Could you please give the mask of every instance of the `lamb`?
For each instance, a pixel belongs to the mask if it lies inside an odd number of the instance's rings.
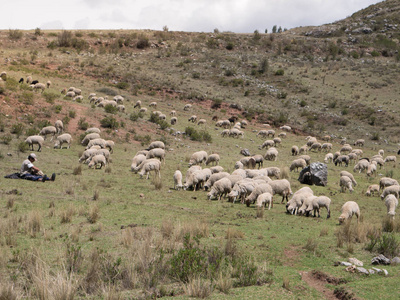
[[[277,149],[273,147],[273,148],[268,149],[264,157],[266,160],[275,161],[277,160],[278,155],[278,151]]]
[[[365,140],[363,139],[359,139],[354,142],[354,146],[364,146],[365,142]]]
[[[363,151],[360,149],[353,149],[351,153],[355,153],[358,157],[361,157],[363,155]]]
[[[341,171],[340,173],[340,177],[342,176],[346,176],[350,178],[352,182],[352,185],[357,186],[357,183],[353,175],[354,174],[352,174],[349,172],[345,171]]]
[[[207,165],[212,163],[213,164],[217,165],[219,164],[220,156],[217,154],[213,154],[209,155],[205,163]]]
[[[384,153],[384,150],[382,149],[381,148],[378,152],[379,155],[383,157]]]
[[[81,143],[83,146],[87,146],[90,141],[95,139],[99,139],[100,137],[101,136],[97,133],[93,132],[94,133],[90,133],[85,136]]]
[[[302,145],[304,146],[300,147],[299,152],[299,154],[303,153],[307,153],[308,149],[308,146],[306,145]]]
[[[325,163],[332,162],[333,160],[333,154],[331,153],[327,153],[325,156],[324,161]]]
[[[30,84],[32,81],[32,77],[31,76],[27,76],[26,81],[27,84]]]
[[[341,192],[345,192],[347,188],[351,194],[354,190],[352,186],[352,181],[349,177],[345,176],[341,176],[340,178],[340,182]]]
[[[278,137],[282,138],[286,138],[286,136],[287,136],[285,132],[282,132],[278,134]]]
[[[267,183],[263,184],[261,184],[257,185],[251,193],[245,200],[246,206],[249,207],[251,203],[255,203],[259,195],[260,195],[267,192],[273,195],[273,192],[271,186]]]
[[[383,177],[380,179],[379,186],[379,190],[381,190],[382,188],[382,190],[386,187],[394,185],[399,185],[397,181],[397,180],[387,177]]]
[[[146,156],[142,154],[138,154],[140,155],[136,155],[132,160],[131,167],[131,171],[133,172],[135,168],[139,166],[142,162],[146,160]],[[91,149],[87,150],[88,151]]]
[[[57,130],[57,134],[58,134],[62,133],[64,128],[63,123],[61,120],[57,120],[55,123],[55,127]]]
[[[51,81],[50,80],[46,82],[46,86],[48,89],[51,85]]]
[[[45,140],[47,136],[48,135],[52,135],[51,139],[49,140],[52,141],[54,137],[57,132],[57,131],[56,127],[52,126],[45,126],[47,127],[43,127],[39,133],[39,135],[45,136],[44,137]]]
[[[389,186],[385,188],[384,187],[382,194],[380,196],[381,200],[385,199],[385,197],[389,195],[393,195],[397,198],[399,198],[400,194],[400,186],[398,185],[391,185],[393,186]]]
[[[353,172],[357,172],[358,171],[360,173],[365,170],[367,170],[369,165],[369,161],[365,159],[360,159],[362,160],[359,160],[357,164],[354,166],[353,171]]]
[[[231,176],[230,175],[230,174],[226,172],[218,172],[220,173],[215,173],[210,176],[204,185],[204,190],[206,191],[212,187],[215,182],[225,177]]]
[[[35,136],[29,136],[25,141],[30,147],[31,145],[31,150],[34,151],[33,149],[33,145],[36,144],[38,145],[38,150],[40,153],[43,144],[44,142],[44,138],[38,135],[33,135]]]
[[[282,179],[280,180],[275,180],[268,183],[271,186],[272,190],[272,195],[278,194],[282,196],[282,200],[281,203],[283,203],[286,197],[286,201],[288,202],[288,196],[292,195],[293,194],[290,186],[290,182],[286,179]]]
[[[231,181],[226,177],[225,177],[215,182],[210,191],[207,195],[208,199],[209,200],[210,200],[215,196],[219,197],[218,198],[218,200],[221,200],[222,196],[226,195],[230,192],[232,188],[231,185]]]
[[[374,185],[370,185],[368,188],[366,192],[366,196],[374,196],[375,192],[377,192],[378,194],[379,190],[379,185],[377,184],[372,184]]]
[[[68,148],[69,150],[72,139],[71,135],[67,133],[63,134],[62,134],[57,137],[56,140],[54,147],[55,148],[62,148],[62,144],[67,143],[67,150]]]
[[[261,208],[263,205],[265,208],[268,203],[268,210],[270,210],[273,205],[273,199],[271,194],[267,192],[258,196],[256,202],[256,207]]]
[[[316,216],[316,212],[318,213],[318,217],[320,217],[320,210],[318,210],[322,207],[325,207],[327,210],[327,219],[330,218],[330,209],[331,199],[325,196],[319,196],[317,197],[312,197],[311,205],[306,208],[306,213],[308,213],[312,211],[310,210],[314,210],[314,217]]]
[[[172,117],[170,121],[171,125],[175,125],[177,122],[177,117]]]
[[[223,172],[224,168],[221,166],[217,165],[217,166],[210,167],[211,173],[213,174]]]
[[[164,162],[165,165],[165,150],[160,148],[155,148],[150,150],[149,151],[146,156],[146,159],[156,158],[160,160],[160,162]]]
[[[259,148],[260,150],[264,148],[268,149],[275,146],[275,142],[272,140],[265,140],[263,144],[259,146]]]
[[[198,125],[205,125],[206,124],[206,120],[204,119],[200,119],[197,124]]]
[[[231,135],[230,134],[230,130],[229,129],[225,129],[221,132],[221,136],[224,137]]]
[[[105,147],[106,149],[107,147],[111,154],[112,152],[113,154],[113,149],[115,145],[114,141],[110,140],[106,140]]]
[[[263,138],[266,138],[268,135],[268,131],[266,130],[261,130],[256,134],[257,138],[259,136]]]
[[[391,194],[392,195],[388,195],[385,199],[385,204],[387,208],[387,214],[393,221],[396,213],[395,210],[397,208],[398,204],[398,200],[395,196]]]
[[[34,85],[34,89],[36,90],[40,90],[38,89],[42,90],[42,94],[43,93],[46,87],[45,84],[41,83],[37,83]]]
[[[341,214],[339,217],[339,224],[341,224],[347,220],[351,220],[352,216],[355,215],[356,215],[358,224],[360,216],[360,211],[359,207],[357,203],[353,201],[348,201],[342,206],[341,210]]]
[[[267,131],[267,136],[271,136],[273,138],[275,135],[275,130],[271,129]]]
[[[292,156],[297,156],[299,154],[299,150],[298,146],[294,145],[293,145],[291,149],[291,152]]]
[[[342,166],[343,163],[345,163],[345,167],[346,167],[350,164],[349,163],[350,160],[348,155],[339,155],[335,160],[334,158],[334,162],[335,166],[340,165],[338,166]]]
[[[350,153],[352,151],[352,147],[349,145],[344,145],[340,150],[339,152],[342,154],[345,153]]]
[[[183,109],[185,111],[189,111],[191,109],[192,105],[190,104],[186,104]]]
[[[358,156],[354,153],[350,153],[348,154],[349,160],[349,162],[353,162],[355,164],[358,159]]]
[[[188,120],[190,122],[191,122],[195,123],[197,120],[197,116],[196,115],[192,115]]]
[[[86,149],[90,149],[92,146],[97,145],[101,147],[102,148],[106,148],[106,141],[104,139],[98,138],[96,139],[90,140],[86,148]]]
[[[181,189],[183,188],[182,179],[182,174],[180,170],[176,170],[174,173],[173,177],[174,183],[174,189],[177,190]]]
[[[158,148],[165,149],[165,144],[161,141],[155,141],[153,142],[152,142],[146,150],[149,150],[147,151],[154,149],[154,148]]]
[[[139,107],[137,108],[141,109],[141,103],[142,105],[141,100],[140,100],[136,101],[136,102],[134,106],[134,108]]]
[[[88,128],[85,132],[86,134],[95,133],[99,134],[100,133],[100,129],[99,129],[95,127],[90,127],[92,128]],[[98,138],[101,136],[96,137]]]
[[[76,96],[75,92],[71,91],[70,91],[66,93],[65,96],[66,97],[74,98]]]
[[[189,167],[193,165],[198,164],[205,163],[207,160],[208,156],[207,152],[203,151],[199,151],[194,153],[193,153],[189,161]]]
[[[392,162],[396,163],[396,156],[387,156],[384,161],[385,163],[388,162]]]
[[[139,170],[140,179],[141,178],[146,175],[147,175],[146,179],[149,179],[149,174],[152,170],[153,171],[155,172],[155,176],[159,176],[157,177],[161,178],[160,172],[161,168],[161,163],[159,160],[155,159],[147,159],[140,164],[140,165],[133,169],[136,174]]]
[[[240,162],[243,166],[243,168],[247,168],[254,169],[256,165],[256,162],[254,158],[252,157],[243,157],[240,161]]]
[[[298,212],[300,216],[304,214],[306,214],[306,216],[308,216],[310,211],[313,209],[312,202],[314,198],[317,198],[317,196],[309,196],[303,200],[303,202],[301,206],[298,210]]]
[[[297,159],[293,161],[290,167],[290,171],[294,171],[294,170],[298,171],[298,168],[304,169],[307,165],[307,164],[305,160],[300,158],[301,159]]]
[[[308,187],[303,187],[294,193],[292,198],[287,202],[286,207],[287,212],[293,214],[297,214],[297,213],[299,209],[307,198],[313,196],[313,191]]]
[[[92,157],[89,164],[88,165],[89,168],[95,167],[95,169],[100,169],[104,166],[106,165],[106,158],[102,155],[101,154],[97,154]]]
[[[384,160],[380,157],[373,157],[372,159],[371,157],[371,162],[374,162],[374,160],[377,164],[378,165],[380,166],[380,170],[384,164]]]

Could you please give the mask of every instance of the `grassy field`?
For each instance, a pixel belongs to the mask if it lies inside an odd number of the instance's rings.
[[[288,124],[294,129],[282,140],[277,161],[264,161],[264,167],[277,166],[290,182],[293,192],[303,187],[298,181],[298,172],[289,172],[292,145],[303,146],[307,135],[332,137],[332,154],[341,148],[339,141],[344,137],[352,144],[358,138],[366,139],[362,157],[371,157],[383,148],[385,156],[397,154],[399,140],[398,93],[399,60],[397,32],[382,31],[383,16],[374,17],[377,27],[371,35],[357,35],[357,41],[352,42],[341,28],[367,18],[359,13],[328,28],[338,28],[333,36],[304,35],[307,31],[318,31],[319,27],[294,29],[278,34],[199,33],[144,31],[0,31],[2,70],[7,72],[7,82],[0,82],[0,170],[3,175],[17,172],[30,151],[24,145],[25,138],[59,119],[64,121],[66,131],[74,137],[70,149],[53,149],[54,141],[47,139],[35,165],[49,174],[57,173],[56,181],[41,183],[0,178],[0,299],[130,299],[208,297],[212,299],[373,299],[378,298],[397,299],[399,266],[386,266],[389,276],[352,274],[334,263],[356,257],[369,269],[371,259],[380,252],[395,257],[399,252],[400,221],[388,222],[384,203],[378,196],[366,197],[365,193],[369,185],[379,183],[379,177],[387,176],[398,179],[400,175],[398,163],[387,163],[374,177],[353,173],[358,183],[353,193],[340,193],[339,172],[344,169],[352,172],[353,166],[338,167],[328,163],[328,186],[311,188],[316,194],[331,197],[331,218],[326,220],[326,211],[321,211],[321,218],[288,215],[279,196],[274,196],[274,209],[258,211],[254,206],[207,199],[205,191],[173,190],[173,174],[178,168],[185,175],[191,153],[201,150],[219,154],[225,171],[232,172],[236,161],[242,158],[240,150],[246,148],[253,154],[265,154],[258,147],[265,141],[255,135],[269,123],[279,133],[279,125]],[[79,144],[85,129],[92,126],[102,128],[101,137],[116,143],[109,166],[95,171],[77,162],[85,147]],[[163,140],[167,145],[166,163],[162,166],[161,181],[141,179],[129,169],[135,153],[155,140]],[[242,138],[223,138],[211,119],[215,116],[220,119],[236,116],[249,122]],[[89,103],[87,96],[92,93],[111,99],[116,93],[124,96],[125,112],[106,111]],[[341,205],[350,200],[357,201],[361,210],[361,221],[338,226]],[[146,108],[155,100],[158,110],[167,115],[166,123],[154,124],[150,119],[151,109],[141,116],[133,106],[139,99]],[[27,84],[18,84],[18,80],[29,75],[41,82],[52,81],[51,87],[41,94],[30,90]],[[59,91],[72,86],[81,89],[85,99],[77,101],[64,97]],[[176,133],[186,131],[189,126],[207,135],[207,140],[197,141]],[[191,115],[206,119],[208,123],[202,127],[188,121]],[[312,162],[323,161],[325,152],[309,152]],[[175,126],[169,126],[170,110],[176,110],[178,121]],[[386,17],[394,23],[396,10]],[[192,104],[191,111],[183,111],[184,104]]]

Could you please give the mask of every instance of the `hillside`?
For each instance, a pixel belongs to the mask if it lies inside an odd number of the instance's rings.
[[[17,29],[0,31],[0,72],[6,72],[0,85],[0,216],[0,299],[188,299],[193,297],[219,299],[390,299],[399,294],[398,280],[400,273],[399,265],[371,265],[371,259],[381,253],[391,259],[400,256],[400,220],[389,218],[380,190],[369,197],[366,192],[383,177],[400,178],[400,173],[396,159],[400,141],[399,90],[400,58],[399,49],[400,3],[390,0],[364,9],[343,20],[321,26],[296,28],[279,33],[236,34],[231,32],[202,33],[138,30],[21,31]],[[259,185],[279,178],[264,170],[235,170],[244,160],[241,150],[264,157],[263,168],[274,167],[280,170],[279,179],[287,179],[293,193],[306,186],[298,182],[299,170],[288,170],[297,157],[293,146],[305,149],[311,162],[326,162],[328,170],[327,186],[309,186],[315,196],[326,196],[332,201],[328,208],[320,207],[320,217],[304,214],[300,215],[286,209],[285,191],[274,190],[273,206],[270,210],[254,203],[212,198],[201,188],[174,189],[173,175],[180,169],[185,184],[189,160],[194,152],[202,150],[220,156],[219,164],[225,172],[239,174],[230,178],[231,182],[243,180],[251,185],[246,196]],[[34,164],[47,174],[56,173],[56,181],[43,183],[2,178],[17,171],[30,151],[24,139],[58,120],[63,120],[64,131],[72,135],[71,146],[55,150],[53,138],[47,137],[40,152],[33,146],[38,159]],[[116,143],[105,168],[95,169],[77,161],[86,149],[81,143],[89,126],[100,128],[100,137]],[[160,178],[151,172],[149,181],[134,172],[133,158],[156,139],[165,142],[165,161],[161,162]],[[339,225],[340,208],[348,201],[357,201],[362,215]],[[356,150],[348,164],[328,161],[327,152],[349,154],[342,148],[344,139]],[[360,259],[367,270],[375,267],[389,271],[366,275],[339,264],[352,258]],[[241,135],[230,136],[231,128],[218,128],[216,120],[231,118],[240,122]],[[92,93],[109,100],[120,94],[123,98],[122,106],[100,105],[88,97]],[[348,191],[341,188],[339,177],[343,170],[350,172],[356,180]],[[261,146],[267,140],[275,146],[279,156],[269,159]],[[306,136],[315,136],[325,149],[318,151],[306,145]],[[35,91],[26,80],[28,76],[50,87]],[[361,172],[354,168],[359,158],[368,158],[368,169]],[[260,130],[274,130],[276,135],[261,136]],[[77,91],[76,98],[65,95],[68,89]],[[147,111],[139,112],[138,100]],[[164,115],[164,120],[155,116],[154,111]],[[170,124],[175,111],[177,124]],[[290,125],[285,132],[281,125]],[[360,138],[366,142],[355,145]]]

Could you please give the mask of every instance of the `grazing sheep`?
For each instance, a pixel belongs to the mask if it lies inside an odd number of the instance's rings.
[[[66,93],[65,96],[66,97],[74,98],[76,96],[75,92],[71,91],[70,91]]]
[[[191,187],[193,187],[193,191],[196,191],[196,189],[201,189],[204,184],[211,176],[211,171],[208,169],[202,169],[204,170],[199,170],[192,173],[189,177],[185,183],[184,188],[185,190]]]
[[[76,95],[81,95],[82,92],[81,89],[74,88],[74,90],[72,91],[74,91]]]
[[[165,149],[165,144],[161,141],[155,141],[153,142],[152,142],[146,150],[148,151],[153,149],[158,148]]]
[[[197,124],[198,125],[205,125],[206,124],[206,120],[204,119],[200,119]]]
[[[237,161],[234,166],[235,170],[240,169],[244,169],[244,166],[242,162],[238,161]]]
[[[174,189],[177,190],[181,189],[183,188],[182,179],[182,174],[180,170],[176,170],[174,173],[173,177],[174,183]]]
[[[379,155],[383,157],[384,153],[384,150],[382,149],[381,148],[378,152]]]
[[[219,164],[220,156],[217,154],[213,154],[209,155],[205,163],[207,165],[212,163],[213,164],[217,165]]]
[[[278,134],[278,137],[282,138],[286,138],[286,136],[287,136],[285,132],[282,132]]]
[[[345,176],[341,176],[340,179],[340,183],[341,191],[343,194],[346,190],[347,188],[351,194],[354,190],[352,186],[352,181],[349,177]]]
[[[271,177],[275,177],[276,179],[280,179],[280,174],[281,172],[279,168],[277,167],[268,167],[261,170],[265,170],[267,172],[267,176]]]
[[[306,198],[305,198],[301,206],[298,210],[299,215],[301,216],[305,213],[307,217],[309,214],[310,210],[312,210],[312,202],[314,198],[317,198],[317,196],[310,196]]]
[[[265,208],[268,203],[268,210],[270,210],[273,205],[273,198],[271,194],[267,192],[258,196],[256,202],[256,207],[261,208],[263,205]]]
[[[44,138],[38,135],[33,135],[35,136],[29,136],[25,141],[30,147],[31,145],[31,150],[34,151],[33,149],[33,145],[36,144],[38,145],[38,150],[40,153],[43,144],[44,142]]]
[[[57,130],[57,134],[58,134],[62,133],[64,128],[63,123],[61,120],[57,120],[55,123],[55,127]]]
[[[398,198],[391,194],[387,196],[386,196],[385,200],[385,204],[387,208],[387,215],[392,219],[394,219],[396,214],[395,209],[397,208],[398,204]]]
[[[52,141],[54,137],[57,132],[57,128],[53,126],[45,126],[47,127],[43,127],[39,133],[39,135],[45,136],[44,137],[45,140],[47,136],[48,135],[52,135],[51,139],[49,140]]]
[[[166,115],[161,113],[162,114],[158,114],[160,115],[158,116],[160,120],[166,120]]]
[[[221,200],[222,196],[226,195],[231,191],[232,187],[231,181],[226,177],[224,177],[214,183],[214,184],[211,188],[210,192],[207,194],[208,200],[211,200],[214,196],[218,197],[218,200]]]
[[[335,160],[334,158],[334,162],[335,166],[340,165],[338,166],[342,166],[343,162],[345,165],[346,168],[349,164],[349,162],[350,160],[348,155],[339,155]]]
[[[88,166],[90,168],[95,167],[95,169],[100,169],[104,166],[106,165],[106,157],[105,159],[104,155],[99,154],[92,156]]]
[[[170,113],[171,118],[172,117],[176,116],[176,111],[174,110],[173,109]]]
[[[147,108],[141,108],[139,111],[139,113],[143,113],[143,114],[147,112]]]
[[[254,158],[252,157],[244,157],[239,161],[243,166],[243,168],[247,168],[254,169],[256,165],[256,162]]]
[[[267,137],[271,136],[273,139],[275,135],[275,130],[271,129],[269,130],[267,130]]]
[[[351,146],[347,144],[348,145],[344,145],[339,151],[341,154],[348,153],[350,153],[352,151],[352,147]]]
[[[185,111],[189,111],[191,109],[192,105],[193,104],[186,104],[183,109]]]
[[[327,152],[332,149],[332,144],[330,143],[323,143],[321,147],[321,150]]]
[[[298,146],[294,145],[293,145],[291,149],[291,152],[292,156],[297,156],[299,154],[299,150]]]
[[[360,216],[360,211],[359,207],[357,203],[353,201],[348,201],[342,206],[341,210],[341,214],[339,217],[339,224],[341,224],[345,221],[347,220],[351,220],[352,216],[355,215],[356,215],[358,224]]]
[[[95,139],[99,139],[100,137],[100,135],[98,133],[94,132],[92,133],[90,133],[85,136],[81,143],[83,146],[87,146],[90,141]]]
[[[69,150],[72,139],[71,135],[67,133],[60,135],[56,138],[56,142],[55,143],[54,148],[58,148],[60,149],[62,148],[62,144],[67,143],[67,150],[68,148]]]
[[[17,83],[24,83],[24,78],[20,78],[19,82]]]
[[[96,139],[90,140],[86,148],[87,149],[89,149],[95,145],[97,145],[104,149],[105,147],[106,149],[106,141],[104,139],[98,138]]]
[[[85,132],[85,134],[95,133],[99,134],[100,133],[100,129],[95,127],[90,127],[92,128],[88,128]],[[96,137],[98,138],[101,136]]]
[[[379,190],[379,185],[377,184],[372,184],[374,185],[370,185],[368,188],[366,192],[366,196],[374,196],[375,192],[377,192],[378,194]]]
[[[125,106],[123,105],[117,105],[117,110],[120,112],[125,112]]]
[[[365,140],[363,139],[359,139],[354,142],[354,146],[364,146],[365,142]]]
[[[275,142],[272,140],[265,140],[263,144],[259,146],[259,148],[260,150],[264,148],[268,149],[275,146]]]
[[[46,87],[45,84],[41,83],[37,83],[34,85],[34,89],[37,90],[42,90],[42,94],[43,93]]]
[[[273,195],[273,192],[271,186],[267,183],[263,184],[261,184],[257,185],[247,198],[245,200],[246,206],[249,207],[252,202],[254,204],[258,197],[260,195],[267,192]]]
[[[305,139],[307,139],[307,141],[306,145],[309,147],[313,146],[311,145],[318,142],[316,138],[314,137],[309,136]]]
[[[396,156],[388,156],[384,159],[384,163],[388,162],[392,162],[396,163]]]
[[[134,108],[139,107],[137,108],[141,109],[141,103],[142,105],[141,100],[140,100],[136,101],[136,102],[134,106]]]
[[[258,154],[256,156],[255,154],[252,158],[256,161],[255,162],[258,167],[259,170],[263,165],[264,159],[264,157],[262,155]]]
[[[294,193],[292,197],[286,204],[286,209],[288,213],[293,214],[297,214],[297,213],[299,209],[307,198],[313,196],[313,191],[308,187],[303,187]]]
[[[195,123],[197,120],[197,116],[196,115],[192,115],[188,120],[190,122],[191,122]]]
[[[393,186],[389,186],[385,188],[384,187],[382,194],[380,196],[382,201],[386,196],[391,194],[395,196],[397,198],[399,198],[400,194],[400,186],[398,185],[391,185]]]
[[[303,145],[303,146],[299,148],[299,154],[303,153],[307,153],[308,151],[308,146],[307,145]]]
[[[124,97],[120,95],[117,95],[113,97],[113,99],[116,103],[117,101],[117,104],[121,104],[119,105],[123,104],[124,100]]]
[[[211,175],[203,186],[205,191],[206,191],[212,187],[215,182],[225,177],[231,176],[230,175],[230,174],[226,172],[221,172],[212,174]]]
[[[172,117],[170,121],[171,125],[175,125],[177,122],[177,117]]]
[[[247,179],[247,178],[236,182],[232,188],[231,192],[228,195],[229,201],[235,203],[235,202],[237,198],[241,199],[241,203],[244,203],[245,199],[255,188],[255,187],[259,184],[254,181],[251,179]]]
[[[231,174],[232,175],[238,175],[242,177],[243,179],[247,177],[247,172],[243,169],[238,169],[234,170]]]
[[[279,137],[275,137],[277,138],[273,138],[274,144],[274,146],[279,146],[277,145],[281,144],[282,141],[281,140]]]
[[[96,93],[90,93],[88,97],[89,101],[90,100],[95,97],[96,97]]]
[[[354,153],[349,153],[348,155],[349,159],[349,163],[352,162],[355,164],[358,159],[358,156]]]
[[[195,172],[202,169],[201,166],[200,166],[195,165],[190,167],[189,168],[186,173],[185,182],[186,183],[189,179],[190,176]]]
[[[150,150],[149,151],[146,156],[146,159],[156,158],[160,160],[160,162],[164,162],[165,165],[165,150],[160,148],[155,148]]]
[[[332,137],[328,135],[326,135],[322,137],[323,142],[324,141],[328,141],[332,140]]]
[[[196,164],[201,164],[206,162],[208,157],[208,156],[207,152],[203,151],[199,151],[194,153],[193,153],[189,161],[189,167]]]
[[[354,166],[353,171],[353,172],[357,172],[358,171],[359,173],[363,172],[363,171],[368,169],[369,165],[370,164],[368,160],[364,159],[360,159],[362,160],[359,160],[357,164]]]
[[[261,130],[256,134],[257,138],[259,136],[263,138],[266,138],[268,135],[268,131],[266,130]]]
[[[267,160],[272,161],[276,161],[278,156],[278,150],[276,148],[272,147],[273,148],[268,149],[264,157]]]
[[[369,165],[367,169],[367,173],[366,173],[369,177],[373,175],[374,174],[376,175],[377,168],[377,164],[375,161],[373,163],[372,161]]]
[[[293,129],[291,127],[287,125],[284,125],[280,127],[280,129],[285,131],[289,132]]]
[[[353,153],[354,153],[359,157],[361,157],[363,155],[363,151],[360,149],[354,149],[350,152]]]
[[[131,171],[133,172],[135,168],[139,166],[142,162],[146,160],[146,156],[142,154],[138,154],[140,155],[136,155],[132,160],[131,167]]]
[[[46,82],[46,86],[48,89],[51,85],[51,81],[50,80]]]
[[[307,164],[305,160],[300,158],[301,159],[297,159],[293,161],[290,167],[290,171],[294,171],[294,170],[298,171],[298,168],[304,169],[307,165]]]
[[[141,179],[144,176],[146,176],[146,179],[149,179],[149,173],[152,171],[154,171],[155,175],[161,178],[160,169],[161,171],[161,163],[159,160],[155,159],[146,159],[146,160],[142,162],[139,166],[134,169],[135,172],[141,171],[139,173]]]
[[[292,195],[293,194],[290,186],[290,182],[286,179],[280,179],[282,180],[278,180],[270,181],[268,184],[271,186],[272,190],[272,195],[278,194],[282,196],[282,200],[281,203],[283,203],[286,197],[286,201],[288,202],[288,196]]]
[[[83,163],[81,162],[86,161],[91,157],[94,156],[97,151],[97,149],[89,149],[84,151],[79,159],[79,163]]]
[[[32,77],[31,76],[27,76],[26,81],[27,84],[30,84],[32,81]]]
[[[353,185],[356,186],[357,186],[357,183],[353,175],[354,174],[352,174],[349,172],[345,171],[341,171],[340,173],[340,177],[342,176],[346,176],[350,178],[352,182]]]
[[[320,209],[321,207],[325,207],[327,210],[327,219],[330,218],[330,209],[331,199],[325,196],[320,196],[316,197],[312,197],[311,205],[306,208],[306,212],[307,214],[311,212],[311,210],[314,210],[314,217],[316,217],[316,212],[318,213],[318,217],[320,217]]]
[[[333,160],[333,154],[331,153],[327,153],[325,156],[324,161],[325,163],[332,162]]]
[[[157,102],[151,102],[149,105],[149,107],[153,107],[156,108],[157,106]]]
[[[221,166],[217,165],[217,166],[210,167],[211,173],[213,174],[223,172],[224,168]]]
[[[310,165],[311,161],[311,157],[308,155],[301,155],[297,158],[300,159],[304,159],[306,161],[307,165]]]
[[[320,152],[322,148],[322,145],[320,143],[316,142],[312,144],[308,150],[310,151],[314,151],[314,152],[316,151]]]
[[[110,140],[106,140],[105,147],[106,149],[107,147],[111,154],[112,152],[113,154],[113,149],[115,145],[114,141]]]
[[[379,186],[379,190],[383,190],[386,187],[394,185],[399,185],[397,181],[397,180],[387,177],[383,177],[380,179]]]

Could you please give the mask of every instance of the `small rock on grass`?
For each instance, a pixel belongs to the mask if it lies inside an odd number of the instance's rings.
[[[350,263],[359,267],[363,267],[363,262],[362,262],[355,258],[349,258],[349,261]]]

